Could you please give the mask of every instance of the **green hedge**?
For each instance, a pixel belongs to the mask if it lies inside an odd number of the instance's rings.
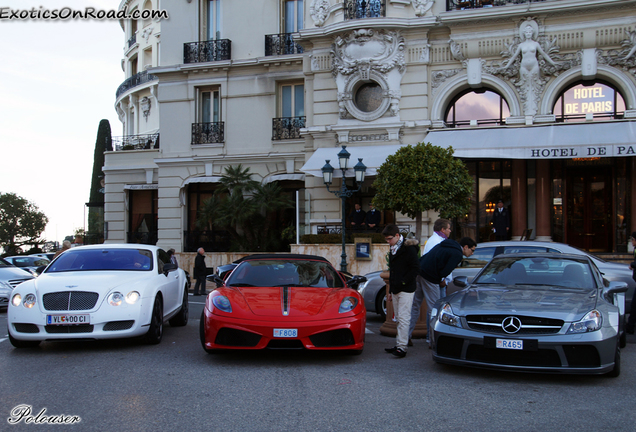
[[[342,235],[338,233],[339,234],[309,234],[300,236],[300,242],[303,244],[342,244]],[[384,236],[380,233],[354,233],[352,234],[346,234],[346,243],[354,243],[356,238],[361,238],[359,237],[367,238],[371,237],[373,243],[386,243]]]

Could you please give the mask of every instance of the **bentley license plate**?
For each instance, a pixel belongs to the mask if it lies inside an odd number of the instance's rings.
[[[496,348],[504,349],[508,349],[523,350],[523,340],[498,339],[496,339]]]
[[[71,325],[86,324],[90,324],[90,315],[86,314],[84,315],[47,315],[47,325]]]
[[[273,332],[273,337],[282,338],[294,338],[298,337],[298,330],[296,329],[274,329]]]

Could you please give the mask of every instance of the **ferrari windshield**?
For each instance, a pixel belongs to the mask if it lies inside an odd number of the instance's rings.
[[[227,280],[226,285],[238,287],[307,287],[330,288],[344,288],[344,283],[333,267],[327,262],[292,259],[288,260],[269,260],[251,260],[243,262],[235,269]]]
[[[597,287],[596,280],[589,262],[565,258],[540,256],[534,257],[503,257],[494,259],[486,266],[481,274],[474,280],[472,284],[495,284],[511,286],[518,285],[534,285],[570,288],[577,288],[588,289]]]
[[[151,250],[135,249],[118,249],[114,248],[94,249],[87,249],[77,248],[66,252],[61,255],[47,268],[46,273],[77,271],[94,271],[117,270],[146,271],[152,270],[153,267],[152,254]]]

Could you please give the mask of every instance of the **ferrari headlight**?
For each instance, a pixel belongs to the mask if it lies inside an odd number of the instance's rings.
[[[111,293],[108,297],[108,302],[113,306],[117,306],[121,305],[124,299],[124,297],[122,293],[118,292],[113,292],[115,293]]]
[[[31,309],[35,304],[36,302],[36,296],[33,294],[27,294],[24,299],[24,303],[23,301],[24,307]]]
[[[225,296],[221,295],[217,295],[212,298],[212,302],[215,307],[222,311],[229,313],[233,312],[232,311],[231,305],[229,299]]]
[[[358,304],[358,300],[354,297],[345,297],[342,301],[339,308],[339,313],[344,313],[352,311],[357,305]]]
[[[588,332],[595,331],[600,329],[602,325],[602,314],[597,310],[592,310],[585,315],[580,321],[572,323],[569,328],[567,332],[569,334],[583,333]]]
[[[453,313],[451,306],[448,302],[440,309],[438,319],[440,322],[450,326],[453,326],[461,328],[461,323],[460,318]]]
[[[136,291],[132,291],[127,294],[125,299],[126,303],[130,304],[134,304],[135,303],[139,300],[140,297],[140,293]]]
[[[21,302],[22,302],[22,298],[20,294],[15,294],[12,298],[12,304],[17,307],[20,306]]]

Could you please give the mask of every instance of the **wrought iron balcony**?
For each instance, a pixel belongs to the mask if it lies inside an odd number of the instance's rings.
[[[293,41],[292,33],[283,33],[279,34],[265,35],[265,56],[283,55],[292,54],[298,54],[303,53],[303,49],[300,45]]]
[[[129,38],[127,42],[128,48],[132,47],[136,42],[136,33]]]
[[[199,42],[184,43],[184,63],[196,63],[218,61],[231,59],[231,41],[228,39],[222,39]]]
[[[386,0],[344,0],[344,16],[345,20],[370,18],[385,17],[386,15]],[[453,0],[446,0],[451,1]]]
[[[136,135],[130,135],[118,137],[112,137],[113,151],[141,150],[148,149],[159,149],[159,132],[154,134]]]
[[[158,79],[156,76],[151,74],[146,71],[144,71],[130,77],[123,82],[118,88],[116,92],[116,99],[123,93],[130,89],[145,83]]]
[[[192,145],[214,143],[224,143],[224,122],[211,122],[207,123],[192,123]]]
[[[504,6],[510,4],[520,4],[532,2],[544,1],[546,0],[446,0],[446,11],[460,10],[491,7]]]
[[[300,138],[300,129],[305,127],[306,116],[302,116],[300,117],[293,117],[273,118],[273,128],[272,139],[275,140],[296,139]]]

